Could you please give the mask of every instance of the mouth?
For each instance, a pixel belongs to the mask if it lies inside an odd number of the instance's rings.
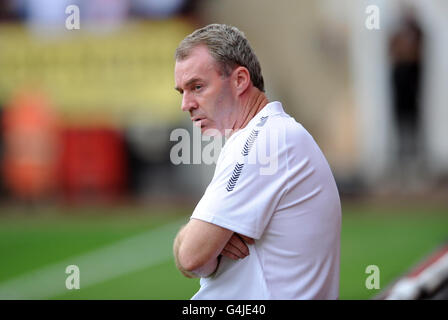
[[[204,117],[195,117],[191,118],[192,122],[196,125],[200,125],[201,121],[205,119]]]

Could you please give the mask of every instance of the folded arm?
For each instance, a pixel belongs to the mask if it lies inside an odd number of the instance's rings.
[[[197,277],[206,277],[212,274],[216,269],[218,265],[218,258],[221,254],[233,259],[238,259],[243,258],[249,254],[249,250],[241,237],[236,234],[232,231],[213,224],[196,219],[191,219],[188,224],[182,227],[175,239],[173,248],[176,266],[185,276],[190,278]],[[249,243],[253,243],[252,239],[244,237],[244,240]]]

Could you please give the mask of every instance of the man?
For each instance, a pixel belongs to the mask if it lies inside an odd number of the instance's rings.
[[[234,27],[214,24],[197,30],[183,40],[176,51],[175,78],[176,89],[182,94],[182,110],[190,113],[191,119],[201,130],[203,134],[222,134],[228,137],[217,162],[214,177],[194,211],[188,224],[181,228],[174,242],[174,254],[177,268],[187,277],[201,277],[201,288],[192,299],[337,299],[339,288],[339,258],[341,207],[337,188],[328,164],[316,143],[304,128],[284,111],[280,102],[268,102],[264,92],[264,83],[259,62],[243,33]]]

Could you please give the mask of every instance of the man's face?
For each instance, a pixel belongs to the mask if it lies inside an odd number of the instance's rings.
[[[212,130],[206,133],[206,130],[213,129],[218,130],[221,134],[225,134],[225,129],[232,129],[236,118],[236,110],[230,83],[230,77],[224,77],[219,72],[218,66],[210,54],[205,46],[198,46],[192,50],[191,54],[185,59],[181,61],[176,61],[175,70],[175,82],[176,88],[182,95],[182,102],[181,109],[190,113],[191,119],[195,125],[201,128],[201,132],[209,135],[213,135]]]

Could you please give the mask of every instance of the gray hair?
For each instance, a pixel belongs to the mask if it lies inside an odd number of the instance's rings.
[[[252,83],[255,87],[264,92],[264,82],[259,61],[258,60],[243,32],[234,27],[223,24],[211,24],[195,31],[182,40],[176,50],[175,55],[175,59],[180,61],[185,59],[190,55],[191,50],[200,45],[205,45],[208,49],[210,54],[218,64],[222,73],[228,77],[237,66],[242,66],[248,69]]]

